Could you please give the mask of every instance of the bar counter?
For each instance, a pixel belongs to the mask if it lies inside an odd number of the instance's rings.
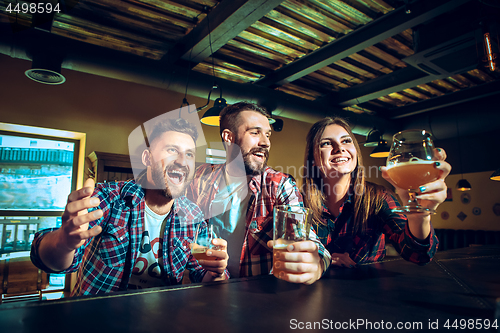
[[[175,287],[123,292],[99,296],[80,297],[20,304],[5,303],[0,306],[0,325],[2,332],[181,332],[251,332],[255,333],[295,331],[303,330],[318,331],[342,329],[353,331],[374,332],[391,331],[420,332],[495,332],[495,328],[486,329],[486,325],[491,326],[495,322],[496,299],[500,297],[500,246],[483,246],[459,249],[437,253],[433,261],[425,266],[419,266],[394,257],[379,263],[362,265],[355,269],[330,269],[322,279],[309,286],[286,283],[271,276],[237,279],[217,283],[184,285]]]

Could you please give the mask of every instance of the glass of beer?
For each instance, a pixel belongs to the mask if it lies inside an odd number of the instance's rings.
[[[213,245],[212,240],[218,238],[214,230],[214,225],[203,222],[199,223],[196,229],[195,235],[193,243],[191,247],[191,252],[197,260],[214,260],[214,258],[206,254],[207,250],[211,249],[218,250],[218,246]]]
[[[274,254],[281,252],[287,252],[286,247],[294,242],[308,240],[311,227],[312,216],[312,212],[307,208],[299,206],[280,205],[274,207],[273,216],[274,225],[273,234],[273,239],[274,243],[273,248],[273,272],[274,276],[278,277],[282,269],[277,269],[274,265]]]
[[[416,199],[416,194],[421,186],[438,179],[440,175],[440,170],[435,168],[434,146],[430,133],[424,130],[407,130],[394,134],[393,141],[387,161],[387,173],[391,179],[397,186],[408,190],[409,194],[409,201],[406,206],[396,208],[392,211],[408,214],[431,214],[435,213],[433,210],[420,206]]]

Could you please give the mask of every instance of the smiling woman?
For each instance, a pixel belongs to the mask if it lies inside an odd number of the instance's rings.
[[[385,244],[388,240],[405,259],[420,264],[428,263],[434,255],[438,241],[430,224],[430,216],[414,216],[409,220],[402,214],[395,213],[390,210],[399,205],[396,199],[383,187],[365,181],[365,173],[359,146],[347,122],[340,118],[326,118],[314,124],[308,134],[302,178],[302,190],[305,206],[312,210],[315,229],[319,238],[332,255],[332,265],[339,267],[355,267],[357,263],[380,261],[385,257]],[[439,179],[426,185],[416,198],[430,205],[439,205],[446,196],[446,186],[443,180],[449,173],[450,167],[444,160],[446,155],[442,149],[438,154],[441,164],[433,166],[439,175]],[[396,192],[405,194],[405,191],[396,187]],[[425,188],[431,189],[424,194]],[[383,177],[388,176],[384,170]]]
[[[315,157],[315,163],[320,169],[323,174],[328,175],[325,179],[327,180],[339,178],[345,174],[350,174],[355,168],[357,164],[357,152],[356,147],[350,134],[341,126],[327,126],[324,131],[320,139],[320,156]],[[339,147],[336,151],[332,153],[333,147]]]

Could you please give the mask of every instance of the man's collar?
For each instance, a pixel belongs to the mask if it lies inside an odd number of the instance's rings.
[[[138,184],[134,181],[129,181],[124,183],[124,185],[121,191],[121,197],[124,199],[128,206],[133,207],[137,206],[142,200],[145,196],[145,193],[143,188]]]
[[[267,166],[266,166],[264,170],[260,173],[256,175],[253,175],[249,176],[249,183],[254,182],[256,187],[259,188],[261,187],[263,176],[264,178],[266,174],[268,169],[271,167]]]

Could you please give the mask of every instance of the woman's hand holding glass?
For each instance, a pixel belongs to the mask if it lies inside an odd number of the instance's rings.
[[[446,154],[443,149],[435,149],[430,133],[424,130],[407,130],[395,134],[387,162],[387,167],[382,168],[382,176],[395,187],[397,193],[401,199],[407,201],[407,205],[400,208],[393,209],[394,212],[401,212],[407,215],[422,215],[424,216],[435,213],[435,209],[445,200],[446,196],[447,188],[444,180],[451,170],[451,166],[445,162]]]
[[[203,281],[207,281],[215,279],[225,279],[224,272],[226,269],[228,263],[227,244],[226,240],[219,238],[214,230],[214,226],[210,224],[200,223],[197,228],[195,234],[194,241],[190,244],[191,252],[198,261],[202,268],[208,271]]]
[[[445,201],[447,194],[447,186],[445,182],[445,179],[451,171],[451,165],[445,161],[447,156],[444,150],[439,148],[434,150],[434,168],[440,171],[439,174],[439,178],[429,183],[422,185],[415,194],[415,197],[419,205],[431,211],[435,211],[440,204]],[[410,197],[408,189],[399,187],[389,176],[387,172],[387,167],[381,167],[382,177],[394,186],[396,192],[403,202],[407,202],[410,201]]]

